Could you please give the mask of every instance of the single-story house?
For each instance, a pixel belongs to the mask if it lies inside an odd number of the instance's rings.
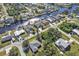
[[[34,19],[30,19],[30,24],[33,24],[41,19],[38,18],[32,18]]]
[[[4,43],[4,42],[12,40],[12,36],[10,35],[6,35],[8,36],[3,36],[1,42]]]
[[[29,45],[31,50],[32,50],[33,53],[37,52],[39,48],[41,45],[41,43],[37,40],[35,41],[30,43],[30,45]]]
[[[43,20],[40,21],[34,24],[34,26],[42,30],[43,30],[44,24],[42,22]]]
[[[56,46],[57,46],[63,51],[69,50],[67,49],[69,48],[71,43],[68,41],[61,38],[60,38],[55,42]]]
[[[50,17],[47,19],[49,22],[53,22],[53,18],[52,20]]]
[[[79,35],[79,30],[77,29],[73,29],[72,32],[78,35]]]
[[[18,30],[14,32],[14,34],[16,37],[26,32],[22,29],[20,30]]]
[[[5,17],[5,23],[9,23],[10,24],[15,22],[13,21],[15,21],[13,17]]]

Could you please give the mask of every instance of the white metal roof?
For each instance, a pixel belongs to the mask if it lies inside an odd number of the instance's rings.
[[[14,32],[15,36],[18,36],[26,31],[22,30],[24,29],[20,30]]]
[[[76,33],[78,36],[79,34],[79,30],[77,29],[73,29],[72,31]]]

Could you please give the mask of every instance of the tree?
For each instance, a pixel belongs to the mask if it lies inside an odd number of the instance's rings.
[[[12,47],[12,48],[9,53],[9,56],[20,56],[20,55],[19,51],[17,47]]]
[[[27,40],[25,40],[22,45],[23,47],[27,47],[29,45],[29,41]]]
[[[54,29],[50,28],[49,30],[43,33],[42,34],[42,39],[43,39],[50,43],[50,42],[54,42],[59,38],[61,37],[61,33],[56,29]]]

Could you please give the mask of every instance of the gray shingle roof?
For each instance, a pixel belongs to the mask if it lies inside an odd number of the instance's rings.
[[[30,43],[30,47],[32,51],[32,52],[36,52],[37,51],[39,46],[41,46],[41,43],[40,42],[36,40],[36,41]]]
[[[1,38],[3,39],[0,41],[4,42],[9,41],[12,39],[12,36],[8,35]]]
[[[61,38],[59,39],[54,43],[59,47],[63,47],[65,50],[71,43]]]

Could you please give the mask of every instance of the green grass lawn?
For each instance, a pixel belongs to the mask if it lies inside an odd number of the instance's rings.
[[[11,30],[10,34],[13,35],[15,31],[16,30]]]
[[[31,37],[29,40],[28,38],[29,42],[33,42],[31,41],[36,40],[36,36]]]
[[[2,43],[0,41],[0,48],[4,47],[11,44],[11,42],[9,40],[8,42]]]
[[[60,37],[66,40],[70,40],[71,39],[64,34],[61,34],[62,37]]]
[[[71,36],[78,41],[79,41],[79,36],[75,34]]]
[[[26,38],[28,35],[25,33],[19,36],[23,37],[21,38]]]
[[[79,45],[74,42],[71,44],[70,50],[69,50],[64,53],[68,56],[79,56]]]

